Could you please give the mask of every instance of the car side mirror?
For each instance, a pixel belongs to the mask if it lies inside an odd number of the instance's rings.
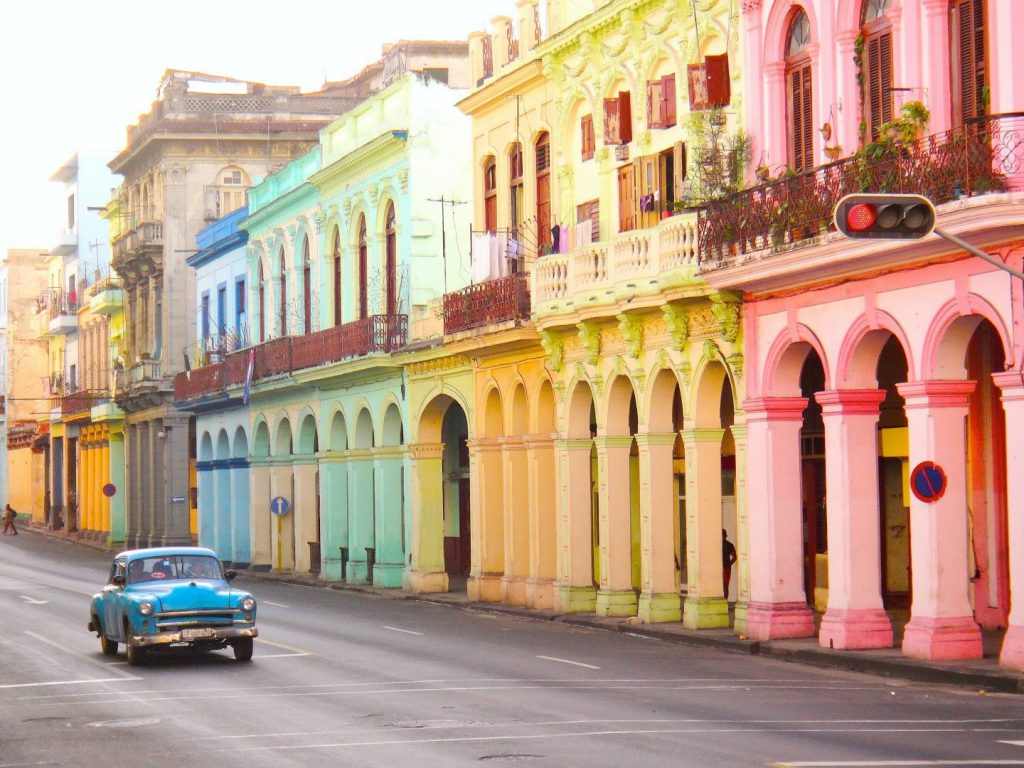
[[[225,573],[225,577],[227,581],[231,581],[237,576],[237,572],[234,570],[227,570]]]
[[[124,587],[126,583],[125,576],[121,575],[115,575],[110,582],[117,587]]]

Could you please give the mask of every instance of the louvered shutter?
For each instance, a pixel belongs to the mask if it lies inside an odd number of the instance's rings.
[[[613,145],[621,143],[620,138],[620,126],[619,101],[616,97],[604,99],[603,103],[604,109],[604,145]]]
[[[892,34],[888,30],[870,38],[866,44],[867,66],[867,77],[866,110],[868,114],[867,122],[870,130],[870,139],[878,139],[878,129],[881,124],[891,121],[893,116],[892,83]]]
[[[664,127],[670,127],[675,125],[677,120],[676,107],[676,99],[675,78],[674,74],[666,76],[662,79],[662,122]]]
[[[691,111],[697,111],[706,109],[708,101],[707,86],[706,68],[704,64],[691,64],[687,66],[687,77],[689,104]]]
[[[986,110],[982,95],[986,85],[987,74],[985,50],[984,0],[955,0],[951,9],[951,46],[953,57],[952,67],[953,83],[952,93],[953,111],[953,124],[958,126],[971,119],[983,115]]]
[[[627,91],[618,93],[619,136],[619,143],[626,144],[632,141],[632,126],[631,103],[630,93]]]
[[[728,54],[713,56],[705,56],[705,62],[707,81],[708,107],[726,107],[731,101],[731,85],[729,71]]]
[[[647,86],[647,124],[648,128],[653,129],[664,127],[662,117],[662,85],[661,81],[648,81]]]
[[[686,146],[684,142],[676,142],[673,148],[673,171],[674,177],[673,181],[674,189],[674,193],[676,200],[682,199],[682,195],[683,185],[687,175],[687,159]]]

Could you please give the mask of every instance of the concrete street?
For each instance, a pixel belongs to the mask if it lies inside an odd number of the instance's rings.
[[[85,629],[89,596],[105,582],[109,555],[25,532],[0,540],[0,768],[29,765],[92,766],[459,766],[478,765],[594,766],[789,766],[1024,765],[1024,702],[1021,697],[894,680],[667,643],[648,638],[448,606],[240,577],[236,581],[258,597],[260,635],[252,664],[236,664],[228,650],[208,655],[180,654],[157,658],[143,668],[128,668],[123,655],[102,657],[97,639]]]

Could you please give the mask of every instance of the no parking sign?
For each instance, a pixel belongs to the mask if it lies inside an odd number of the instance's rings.
[[[912,471],[910,477],[910,483],[911,489],[916,498],[925,503],[932,503],[939,500],[944,494],[947,486],[947,479],[943,469],[938,465],[930,461],[919,463]]]

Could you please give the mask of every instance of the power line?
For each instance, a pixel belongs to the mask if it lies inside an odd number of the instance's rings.
[[[427,200],[430,202],[437,202],[441,204],[442,243],[443,279],[443,292],[447,294],[447,270],[446,247],[445,205],[453,205],[453,221],[454,219],[454,206],[467,204],[467,201],[455,200],[446,199],[443,195],[440,199],[431,198]]]

